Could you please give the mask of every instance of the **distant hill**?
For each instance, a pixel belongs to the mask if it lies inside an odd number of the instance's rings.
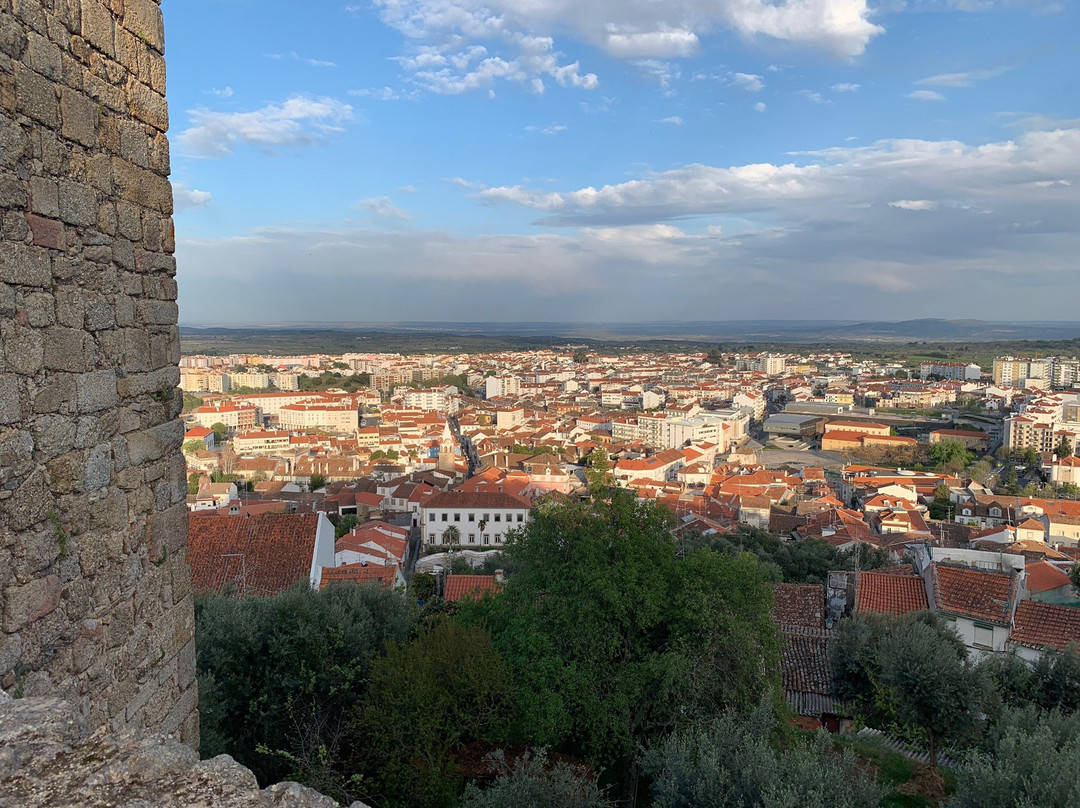
[[[322,334],[354,335],[359,343],[364,341],[362,334],[398,334],[459,336],[490,339],[499,337],[545,341],[561,339],[577,339],[590,341],[653,340],[714,343],[719,342],[811,343],[932,341],[939,342],[1005,342],[1027,340],[1072,340],[1080,338],[1080,322],[995,322],[972,319],[946,319],[927,318],[901,321],[763,320],[722,321],[669,321],[633,323],[480,322],[441,322],[270,324],[248,327],[182,326],[182,336],[189,340],[226,338],[256,341],[260,338]]]

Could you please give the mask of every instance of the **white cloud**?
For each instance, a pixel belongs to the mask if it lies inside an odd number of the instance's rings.
[[[767,108],[765,102],[757,102],[754,106],[755,112],[761,113],[765,112]]]
[[[688,216],[724,214],[752,215],[761,212],[798,221],[835,210],[870,210],[878,206],[917,210],[947,207],[955,216],[990,211],[996,216],[1015,215],[1022,219],[1063,220],[1080,209],[1076,183],[1080,180],[1080,128],[1026,132],[1016,140],[973,146],[954,141],[884,140],[867,147],[849,146],[793,155],[800,162],[755,164],[727,167],[693,164],[620,183],[561,192],[533,189],[519,185],[484,188],[478,195],[486,201],[515,203],[549,214],[548,223],[571,226],[595,224],[661,222]]]
[[[273,104],[248,112],[216,112],[201,107],[190,111],[192,125],[180,133],[176,139],[181,151],[188,156],[209,158],[222,157],[232,154],[238,144],[245,144],[267,152],[283,147],[306,146],[318,143],[329,133],[340,131],[342,124],[352,119],[352,107],[336,99],[325,97],[294,96],[281,103]]]
[[[414,54],[396,59],[410,75],[410,80],[423,89],[439,94],[456,95],[476,90],[488,90],[490,95],[499,80],[519,83],[539,94],[545,91],[544,77],[550,78],[559,86],[593,90],[599,86],[599,79],[594,73],[582,73],[578,62],[563,64],[551,38],[518,33],[505,35],[502,40],[516,53],[510,58],[491,53],[488,48],[480,45],[461,46],[457,40],[450,44],[418,46]]]
[[[928,200],[898,200],[887,203],[891,207],[909,211],[930,211],[934,210],[938,207],[938,203]]]
[[[405,92],[386,86],[380,88],[369,88],[353,89],[348,91],[348,95],[356,97],[365,97],[383,101],[408,100],[415,100],[418,96],[417,91]]]
[[[658,120],[657,122],[677,126],[683,126],[684,121],[681,117],[677,116],[670,116]]]
[[[397,188],[396,190],[400,193],[416,193],[417,189],[414,185],[405,185]]]
[[[179,212],[202,206],[207,204],[211,201],[212,195],[210,192],[194,189],[189,189],[184,182],[172,182],[174,209]]]
[[[302,56],[293,50],[287,53],[275,53],[267,54],[267,57],[276,61],[281,61],[287,59],[294,61],[303,63],[313,67],[328,68],[333,68],[337,67],[336,63],[331,61]]]
[[[816,91],[804,90],[799,90],[798,94],[811,101],[817,104],[821,104],[824,100],[822,95]]]
[[[759,75],[737,72],[732,75],[731,84],[748,92],[755,93],[761,91],[765,87],[762,77]]]
[[[930,101],[935,102],[944,101],[945,97],[941,94],[937,92],[928,90],[917,90],[908,94],[907,98],[920,101]]]
[[[839,93],[850,92],[855,92],[859,90],[862,85],[858,83],[839,83],[832,85],[831,89],[835,92]]]
[[[564,33],[604,49],[611,56],[627,60],[683,58],[700,53],[703,36],[727,28],[750,38],[764,37],[814,47],[842,57],[858,56],[883,28],[871,22],[867,0],[597,0],[573,3],[562,0],[373,0],[383,22],[404,34],[408,46],[401,67],[422,86],[436,92],[465,92],[472,89],[490,89],[497,80],[516,81],[529,88],[532,80],[554,75],[556,69],[572,70],[575,80],[557,81],[562,86],[590,89],[599,83],[595,74],[583,72],[578,62],[566,63],[554,45],[553,35]],[[542,58],[530,50],[530,42],[543,41]],[[470,55],[478,47],[486,53],[482,60]],[[467,69],[456,63],[463,59],[473,65]]]
[[[631,59],[651,57],[660,58],[689,57],[696,54],[700,46],[700,41],[697,35],[691,31],[681,30],[674,31],[663,30],[631,33],[609,33],[604,42],[605,49],[614,57]]]
[[[529,126],[525,127],[525,131],[532,133],[536,133],[548,135],[558,134],[567,130],[568,126],[559,124],[561,125],[550,125],[545,127]]]
[[[979,70],[963,72],[938,74],[917,81],[916,85],[921,85],[956,88],[970,87],[977,81],[990,79],[1006,73],[1009,68],[998,68],[990,70]]]
[[[681,78],[681,71],[676,63],[657,59],[641,59],[632,63],[641,73],[655,80],[662,89],[669,90],[673,82]]]
[[[356,206],[366,210],[376,216],[388,219],[403,221],[411,221],[413,217],[405,211],[394,204],[390,198],[386,196],[382,196],[358,200]]]
[[[233,96],[234,92],[230,86],[227,86],[221,89],[217,88],[211,88],[207,93],[222,98],[229,98]]]

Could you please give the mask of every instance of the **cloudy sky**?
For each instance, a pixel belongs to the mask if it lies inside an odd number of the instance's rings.
[[[920,317],[1080,320],[1080,50],[1075,46],[1080,10],[1068,0],[228,0],[164,0],[182,323],[231,324],[303,322],[720,320],[766,318],[905,319]]]

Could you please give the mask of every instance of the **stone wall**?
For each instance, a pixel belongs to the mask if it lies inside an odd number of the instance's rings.
[[[77,704],[89,729],[151,728],[198,744],[190,574],[185,555],[187,519],[177,363],[179,352],[165,78],[163,22],[158,0],[0,0],[0,688],[12,695],[57,695]]]

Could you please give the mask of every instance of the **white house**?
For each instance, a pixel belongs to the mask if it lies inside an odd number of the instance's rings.
[[[494,547],[502,545],[509,530],[522,527],[530,520],[531,502],[520,497],[503,491],[463,491],[455,490],[432,495],[422,504],[420,528],[424,544],[430,546],[447,544],[446,532],[448,528],[456,527],[459,535],[456,543],[463,547]]]

